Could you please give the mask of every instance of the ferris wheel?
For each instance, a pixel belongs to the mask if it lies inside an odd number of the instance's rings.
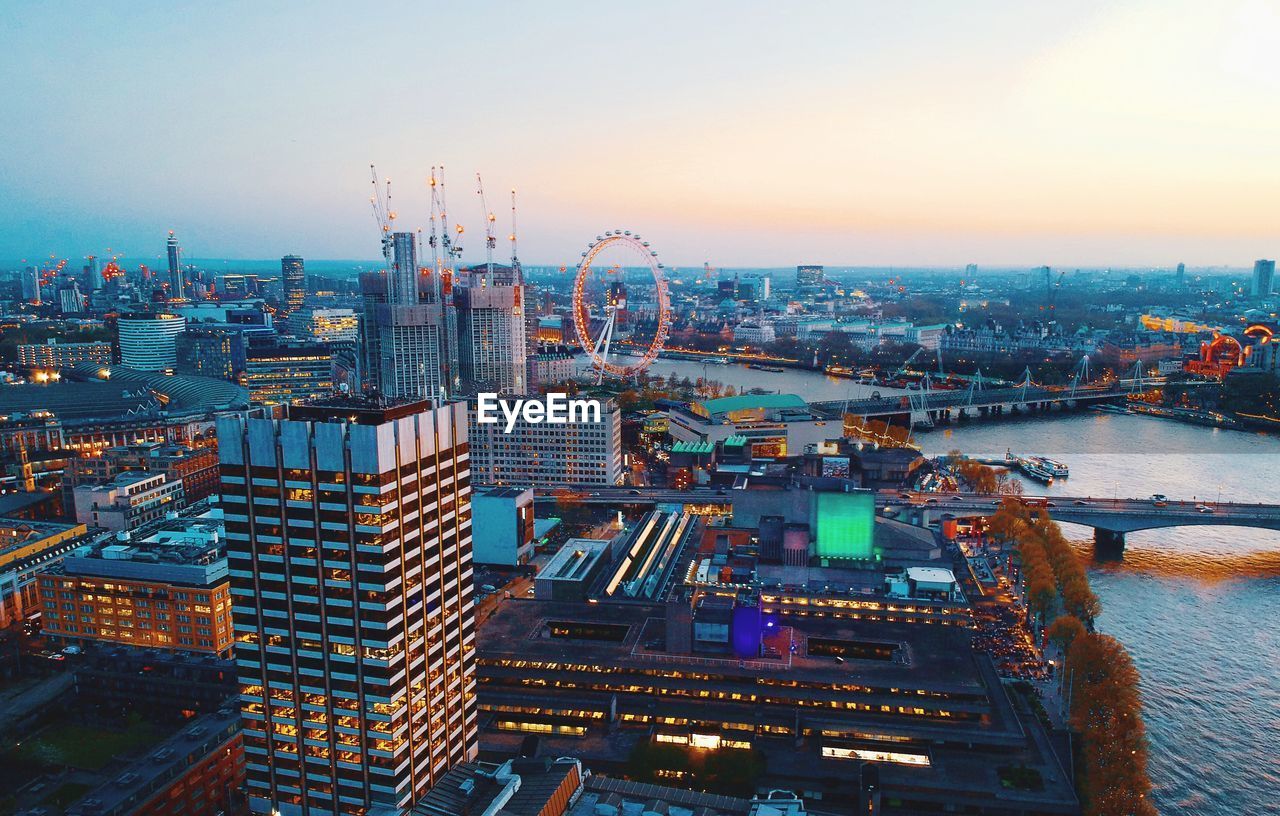
[[[643,371],[657,358],[669,334],[671,311],[663,265],[657,261],[657,252],[651,249],[649,243],[629,230],[613,230],[597,236],[583,253],[576,272],[573,293],[573,311],[575,328],[578,339],[597,372],[597,383],[607,374],[624,379],[632,378]],[[627,256],[638,257],[640,264],[629,263],[632,267],[647,268],[653,287],[653,320],[656,326],[648,338],[630,337],[629,347],[639,355],[639,359],[623,363],[613,346],[621,312],[626,310],[625,300],[619,301],[612,288],[598,294],[593,286],[593,266],[602,254],[618,251]],[[608,274],[621,274],[623,259],[618,261],[608,270]]]

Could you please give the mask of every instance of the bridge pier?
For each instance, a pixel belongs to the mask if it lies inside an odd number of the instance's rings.
[[[1094,532],[1095,554],[1098,558],[1108,560],[1115,560],[1123,557],[1125,544],[1125,533],[1099,528],[1095,528]]]

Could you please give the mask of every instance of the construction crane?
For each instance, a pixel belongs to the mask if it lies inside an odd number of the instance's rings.
[[[391,182],[388,177],[384,183],[380,183],[375,166],[371,164],[371,182],[373,189],[370,202],[375,221],[379,227],[381,246],[386,274],[386,295],[389,302],[397,302],[398,297],[397,286],[397,276],[394,271],[394,224],[396,217],[391,201]]]
[[[920,354],[927,353],[926,347],[920,346],[902,363],[895,374],[895,378],[900,378],[907,372],[910,365]],[[938,365],[938,374],[940,378],[945,378],[940,344],[936,351],[936,358]]]
[[[1046,304],[1047,310],[1051,316],[1056,306],[1056,300],[1066,274],[1065,268],[1059,274],[1055,283],[1048,287]],[[1048,285],[1048,278],[1045,283]]]
[[[523,285],[523,279],[522,268],[518,258],[517,241],[517,223],[516,192],[513,188],[511,191],[511,232],[509,237],[511,248],[511,263],[514,277],[516,285]]]
[[[396,214],[391,205],[391,179],[386,179],[385,184],[380,184],[375,166],[371,164],[371,181],[373,188],[373,193],[370,198],[373,215],[379,228],[382,251],[389,268],[392,261],[393,241],[392,236]]]
[[[486,272],[484,282],[485,286],[491,286],[493,282],[493,254],[496,247],[496,239],[494,232],[495,215],[488,208],[483,187],[481,175],[477,172],[477,193],[480,198],[482,209],[482,214],[485,219],[486,265]]]

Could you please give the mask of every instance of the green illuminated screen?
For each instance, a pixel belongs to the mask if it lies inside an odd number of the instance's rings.
[[[818,492],[817,497],[817,555],[822,558],[857,559],[872,559],[874,555],[873,544],[873,532],[875,512],[873,493],[867,492]]]

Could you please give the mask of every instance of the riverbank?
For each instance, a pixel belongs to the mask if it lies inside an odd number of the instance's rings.
[[[1274,739],[1274,711],[1280,710],[1280,678],[1265,668],[1280,661],[1280,628],[1263,622],[1280,620],[1280,533],[1246,528],[1201,526],[1129,532],[1122,561],[1094,561],[1091,529],[1063,524],[1063,531],[1087,566],[1090,585],[1103,604],[1095,626],[1122,641],[1140,672],[1154,801],[1161,812],[1190,816],[1236,816],[1243,813],[1264,813],[1280,799],[1280,759],[1258,749]],[[1026,485],[1034,495],[1146,496],[1160,492],[1179,499],[1255,502],[1274,500],[1274,485],[1280,481],[1280,437],[1252,432],[1152,421],[1150,417],[1087,411],[1046,422],[1031,418],[950,426],[916,436],[927,455],[941,456],[954,449],[1000,457],[1010,448],[1050,456],[1070,465],[1070,475],[1047,486]]]

